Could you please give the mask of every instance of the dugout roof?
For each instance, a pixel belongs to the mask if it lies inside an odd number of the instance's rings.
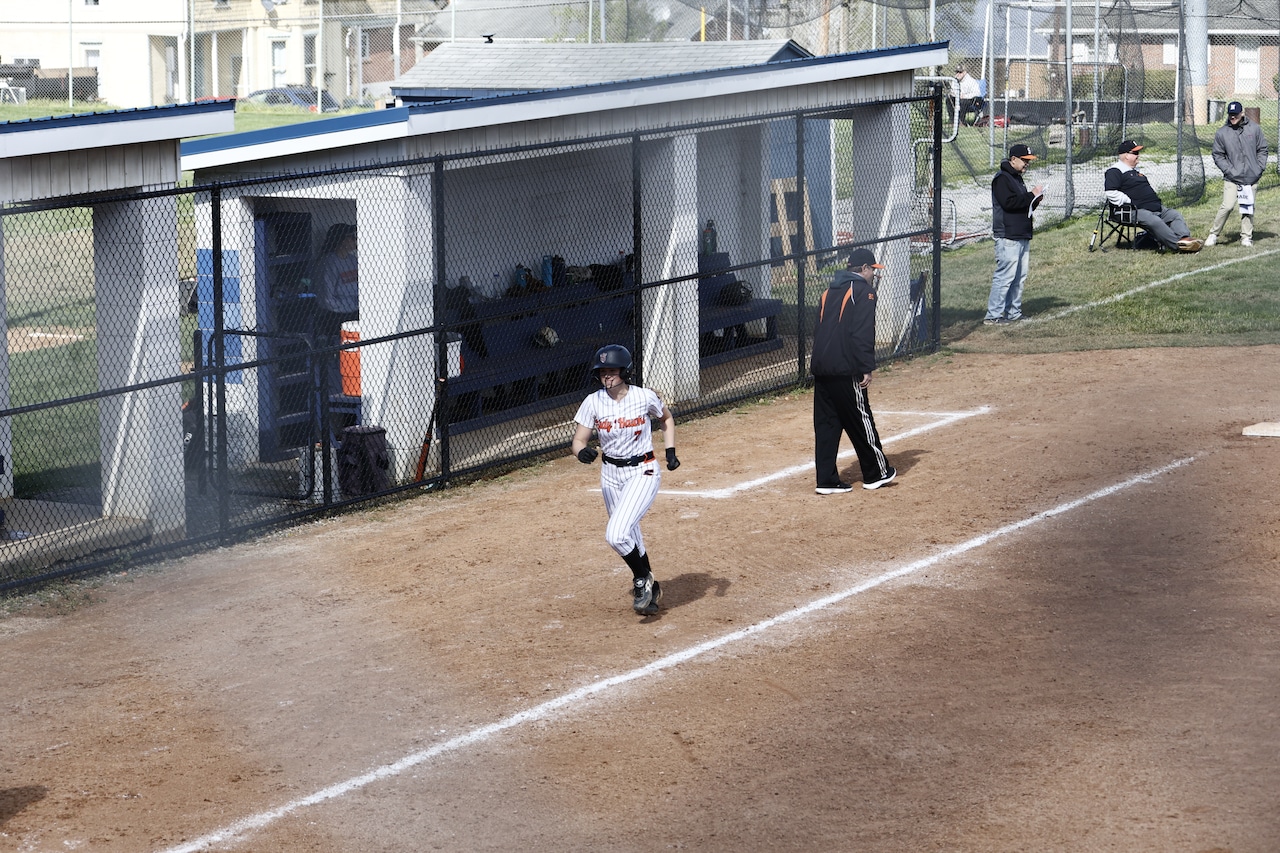
[[[666,131],[693,123],[786,114],[797,110],[889,101],[912,96],[915,69],[947,64],[948,44],[934,43],[668,75],[402,107],[258,131],[189,141],[182,145],[182,169],[221,169],[286,158],[289,169],[337,167],[372,162],[534,145],[613,135]]]

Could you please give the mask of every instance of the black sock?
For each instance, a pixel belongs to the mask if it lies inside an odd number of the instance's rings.
[[[635,578],[645,578],[649,573],[645,557],[641,555],[638,546],[632,549],[628,554],[623,555],[623,559],[632,571]]]

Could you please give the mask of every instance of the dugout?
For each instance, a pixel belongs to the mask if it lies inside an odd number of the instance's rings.
[[[150,387],[135,387],[180,375],[176,196],[168,195],[180,178],[179,139],[233,130],[233,102],[225,101],[62,116],[0,123],[0,202],[6,214],[0,240],[0,329],[9,345],[0,349],[0,508],[6,509],[7,529],[0,541],[0,578],[9,571],[37,567],[136,539],[175,540],[184,536],[181,391],[177,381]],[[98,401],[95,411],[101,487],[99,501],[16,501],[13,477],[33,464],[23,455],[41,440],[37,434],[15,449],[14,420],[62,402],[52,398],[58,351],[72,348],[74,342],[83,342],[93,358],[87,381],[99,392],[117,392]],[[51,246],[64,251],[87,269],[88,296],[94,315],[85,328],[50,330],[30,295],[42,287],[65,286],[70,264],[63,265],[56,284],[47,283],[31,258],[39,249]],[[78,205],[93,209],[77,232],[84,245],[62,234],[46,234],[15,226],[13,216],[44,207]],[[22,345],[27,337],[44,341],[39,348]],[[66,341],[66,346],[45,346],[51,336]],[[15,400],[15,382],[25,390]]]
[[[328,223],[350,219],[359,230],[359,316],[361,343],[361,393],[356,410],[361,424],[385,427],[395,481],[410,480],[434,402],[432,379],[444,347],[430,336],[412,334],[439,322],[449,291],[465,279],[492,301],[510,292],[513,269],[534,267],[539,259],[563,257],[571,268],[631,256],[643,282],[670,282],[647,290],[633,315],[645,380],[676,403],[699,396],[698,241],[703,222],[716,220],[720,249],[734,261],[768,262],[778,237],[806,236],[803,246],[835,246],[835,216],[819,232],[805,212],[778,214],[789,203],[779,189],[773,129],[807,111],[834,110],[853,121],[854,148],[877,151],[877,158],[843,163],[859,201],[846,237],[867,242],[900,231],[914,199],[915,140],[896,105],[913,96],[915,69],[946,64],[946,44],[930,44],[830,56],[810,57],[612,81],[412,105],[281,128],[186,142],[182,149],[183,169],[194,170],[197,185],[219,188],[196,206],[198,250],[209,262],[199,273],[210,278],[200,300],[212,295],[212,259],[221,262],[223,304],[202,313],[201,328],[261,329],[273,287],[272,260],[312,251]],[[271,447],[281,448],[278,410],[263,403],[275,390],[261,370],[228,374],[226,400],[231,465],[251,465]],[[890,275],[882,285],[882,313],[910,302],[908,239],[884,244]],[[253,334],[227,343],[228,363],[257,359],[272,342]],[[826,203],[834,192],[831,157],[790,178],[801,186],[826,185]],[[742,273],[757,298],[770,298],[775,284],[765,268]],[[288,220],[298,253],[271,241]]]

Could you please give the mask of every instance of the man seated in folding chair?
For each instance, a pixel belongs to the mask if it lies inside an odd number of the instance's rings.
[[[1120,142],[1118,149],[1118,162],[1104,174],[1104,187],[1107,200],[1113,205],[1132,204],[1135,209],[1138,223],[1163,246],[1182,252],[1199,252],[1203,241],[1192,238],[1183,217],[1178,211],[1165,207],[1145,176],[1136,168],[1142,146],[1131,140]]]
[[[1143,247],[1143,243],[1150,242],[1149,248],[1159,248],[1162,252],[1164,247],[1159,245],[1153,238],[1149,241],[1145,240],[1146,233],[1138,222],[1135,208],[1129,203],[1117,205],[1106,199],[1099,214],[1098,222],[1090,238],[1089,251],[1093,252],[1100,248],[1105,252],[1105,243],[1114,236],[1117,247],[1126,242],[1132,251]]]

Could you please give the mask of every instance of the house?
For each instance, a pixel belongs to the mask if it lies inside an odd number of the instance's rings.
[[[316,86],[318,78],[340,103],[363,101],[369,88],[393,80],[401,70],[414,65],[414,33],[440,11],[436,0],[114,0],[110,4],[91,0],[72,0],[69,4],[24,3],[8,0],[3,4],[5,25],[0,30],[0,57],[7,63],[45,68],[74,66],[97,69],[99,98],[118,107],[141,107],[221,97],[240,97],[259,89],[289,85]]]
[[[1124,65],[1130,73],[1140,70],[1146,73],[1146,97],[1172,99],[1180,49],[1188,51],[1192,78],[1187,84],[1197,88],[1200,83],[1193,44],[1186,43],[1196,30],[1178,4],[1156,3],[1138,0],[1130,5],[1128,14],[1118,17],[1110,12],[1102,23],[1100,42],[1095,50],[1095,23],[1092,15],[1077,13],[1073,21],[1072,56],[1078,66],[1097,61],[1108,66]],[[1213,100],[1269,100],[1277,97],[1277,74],[1280,70],[1280,46],[1276,41],[1277,12],[1275,4],[1249,0],[1206,0],[1207,55],[1204,97]],[[1049,40],[1049,57],[1052,62],[1063,56],[1062,23],[1060,18],[1051,26],[1039,25],[1038,31]],[[1166,80],[1152,84],[1162,75]]]

